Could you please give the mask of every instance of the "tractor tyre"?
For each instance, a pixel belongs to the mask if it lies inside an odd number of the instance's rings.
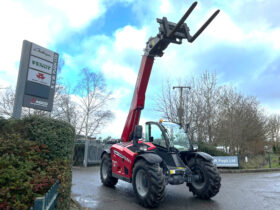
[[[189,191],[190,191],[196,196],[202,199],[209,199],[214,196],[218,193],[221,185],[221,178],[218,171],[217,167],[211,162],[199,158],[195,159],[191,159],[188,164],[188,165],[192,172],[194,176],[192,183],[188,183],[187,186],[189,187]]]
[[[112,177],[112,161],[110,155],[111,154],[107,154],[103,155],[101,162],[100,170],[100,174],[101,180],[104,186],[112,187],[116,185],[118,181],[118,179],[114,177]]]
[[[140,204],[145,207],[157,207],[164,198],[165,196],[165,177],[162,169],[158,163],[156,164],[151,164],[147,162],[144,160],[141,160],[137,161],[133,169],[133,173],[132,182],[134,191]]]

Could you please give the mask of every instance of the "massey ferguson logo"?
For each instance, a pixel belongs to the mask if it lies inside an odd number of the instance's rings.
[[[44,80],[45,78],[44,74],[43,73],[39,73],[35,76],[39,79]]]
[[[114,150],[114,152],[113,150],[114,154],[125,160],[130,163],[131,163],[131,160],[126,157],[118,152],[119,151]]]
[[[32,98],[30,104],[39,106],[46,107],[48,106],[48,102],[37,100],[34,98]]]

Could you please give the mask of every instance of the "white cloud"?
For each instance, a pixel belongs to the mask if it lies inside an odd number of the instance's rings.
[[[23,40],[28,40],[48,48],[48,46],[54,44],[58,39],[62,39],[69,31],[86,26],[90,21],[99,17],[106,11],[103,1],[98,1],[84,0],[86,1],[66,0],[57,1],[51,0],[39,1],[35,0],[27,1],[21,1],[12,0],[8,1],[1,1],[0,6],[0,15],[1,35],[0,44],[1,48],[0,55],[1,59],[0,66],[1,79],[7,81],[14,86],[17,79],[18,65],[20,58],[22,43]]]
[[[113,138],[120,139],[123,131],[127,116],[128,114],[128,110],[127,112],[119,109],[116,109],[112,111],[115,115],[115,119],[108,123],[108,124],[102,131],[102,137],[105,137],[110,136]],[[139,124],[143,126],[143,132],[145,129],[145,123],[148,121],[150,121],[150,119],[148,119],[141,117]]]
[[[270,105],[272,104],[267,103],[263,103],[262,106],[264,109],[266,115],[269,115],[276,114],[280,115],[280,108],[275,108],[277,107]]]
[[[132,85],[134,85],[136,81],[137,76],[135,72],[130,68],[125,66],[122,66],[117,63],[113,63],[112,61],[108,60],[106,63],[101,66],[101,68],[107,78],[112,78],[116,79],[123,80]]]
[[[220,42],[225,41],[230,42],[239,43],[243,41],[245,36],[241,28],[238,27],[232,20],[229,15],[222,11],[221,11],[211,24],[210,23],[209,27],[204,31],[208,33],[204,34],[208,39],[214,38]],[[214,12],[213,10],[208,12],[208,16]],[[203,24],[205,20],[203,20],[199,25]]]
[[[5,80],[4,80],[0,78],[0,90],[3,88],[4,89],[10,86],[10,83]]]
[[[147,29],[143,28],[139,30],[134,27],[128,25],[123,28],[117,30],[115,34],[115,48],[117,53],[126,51],[127,50],[137,50],[142,51],[145,46],[146,41],[146,30]]]
[[[114,99],[115,104],[121,103],[123,102],[122,99],[123,98],[129,95],[133,90],[131,89],[121,87],[113,91],[112,95],[113,101]]]
[[[161,3],[160,7],[159,5],[159,10],[161,14],[165,14],[165,15],[169,13],[173,14],[171,13],[173,13],[173,9],[172,5],[169,0],[162,0]]]
[[[134,86],[137,77],[138,65],[135,70],[135,63],[141,60],[142,51],[145,46],[146,30],[145,28],[139,29],[128,25],[123,28],[118,29],[115,33],[113,37],[109,37],[104,35],[101,36],[99,35],[88,37],[81,41],[81,44],[77,47],[81,53],[77,55],[73,56],[66,54],[62,56],[65,60],[65,65],[62,74],[68,74],[64,71],[69,71],[69,69],[73,69],[73,71],[78,71],[84,67],[89,67],[96,71],[101,70],[104,74],[106,79],[114,79],[124,83],[124,87],[128,84]]]
[[[133,5],[135,16],[139,16],[140,28],[128,25],[115,31],[112,36],[98,35],[84,38],[79,45],[75,46],[75,50],[81,52],[77,55],[65,52],[60,57],[65,59],[65,67],[62,72],[63,76],[71,72],[77,72],[84,67],[89,67],[95,70],[102,70],[106,78],[123,83],[122,87],[113,93],[117,99],[114,103],[112,110],[115,114],[116,118],[105,131],[114,133],[115,137],[120,137],[128,111],[122,111],[118,105],[133,91],[145,43],[150,36],[155,36],[158,32],[158,25],[154,18],[165,16],[171,21],[178,21],[191,3],[183,1],[158,0],[147,2],[140,0],[136,0]],[[78,33],[92,21],[105,14],[108,7],[118,1],[127,4],[133,0],[86,0],[82,1],[72,0],[62,0],[58,1],[52,0],[34,0],[24,1],[10,0],[0,2],[0,15],[1,35],[0,44],[1,48],[0,55],[1,59],[0,66],[0,87],[16,83],[22,40],[26,39],[45,47],[52,46],[58,40],[63,40],[69,32],[74,31]],[[202,52],[221,44],[234,44],[246,47],[250,45],[269,44],[276,56],[280,49],[280,28],[272,29],[263,22],[249,29],[235,21],[233,15],[222,11],[217,17],[193,44],[188,44],[186,40],[180,45],[171,44],[165,52],[165,56],[156,59],[149,86],[155,91],[162,81],[168,78],[174,79],[187,76],[200,69],[201,65],[197,59]],[[201,25],[214,10],[205,7],[209,3],[201,2],[187,21],[192,33]],[[240,10],[243,1],[234,1],[234,3],[223,3],[233,5],[231,10]]]
[[[110,122],[108,124],[102,131],[102,136],[110,136],[114,138],[121,138],[121,136],[124,126],[126,119],[128,113],[123,111],[119,109],[115,109],[117,110],[112,110],[114,114],[115,118]]]
[[[98,0],[83,0],[79,1],[75,0],[45,0],[46,4],[52,7],[53,8],[57,9],[57,13],[61,15],[65,18],[66,18],[67,22],[72,27],[78,28],[87,24],[93,19],[95,19],[102,15],[105,11],[106,10],[104,5],[102,1]]]

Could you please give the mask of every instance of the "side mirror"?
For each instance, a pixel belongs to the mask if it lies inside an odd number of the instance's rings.
[[[143,129],[141,125],[136,125],[135,127],[134,134],[134,138],[138,139],[142,138],[142,129]]]
[[[198,151],[198,145],[197,144],[193,144],[192,148],[193,146],[193,151]]]
[[[150,137],[149,138],[149,142],[153,142],[154,138],[152,136]]]
[[[140,125],[136,125],[134,131],[133,141],[133,145],[136,146],[138,144],[138,140],[142,138],[142,126]]]

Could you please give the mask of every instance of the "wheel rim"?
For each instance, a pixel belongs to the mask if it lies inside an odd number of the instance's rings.
[[[104,179],[106,179],[108,175],[108,163],[105,161],[103,161],[102,168],[102,175]]]
[[[139,194],[140,195],[143,197],[148,193],[148,178],[144,170],[142,169],[138,170],[138,171],[136,175],[136,178],[135,182],[137,191]]]
[[[198,167],[194,167],[192,170],[194,175],[197,177],[192,183],[193,186],[197,189],[201,189],[205,186],[206,182],[206,181],[203,171]]]

